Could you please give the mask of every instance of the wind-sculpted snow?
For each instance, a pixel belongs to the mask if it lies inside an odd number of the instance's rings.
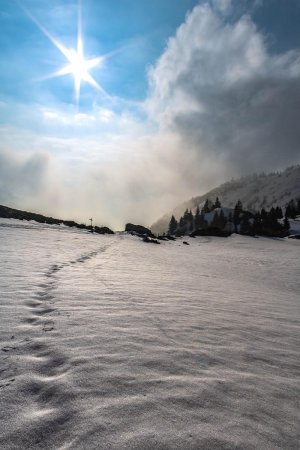
[[[1,270],[0,331],[0,449],[205,449],[299,449],[299,352],[300,344],[299,307],[299,242],[287,239],[256,239],[233,235],[229,239],[200,237],[194,239],[188,238],[189,246],[182,245],[182,241],[170,242],[162,241],[160,246],[151,246],[134,237],[123,235],[103,236],[52,226],[46,226],[1,219],[0,226]]]

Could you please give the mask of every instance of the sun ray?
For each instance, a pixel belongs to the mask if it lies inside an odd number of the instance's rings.
[[[77,51],[78,55],[82,55],[83,57],[83,42],[82,23],[82,4],[81,0],[78,0],[78,7],[77,26]]]
[[[71,65],[66,65],[68,66],[65,66],[55,72],[48,75],[48,78],[60,77],[61,76],[72,74],[72,70],[70,66]]]
[[[102,64],[106,58],[102,56],[103,57],[98,56],[100,57],[93,58],[86,61],[86,65],[87,69],[91,69],[97,66]]]
[[[107,57],[112,56],[109,54],[87,59],[85,58],[84,51],[84,46],[82,28],[82,10],[81,0],[78,0],[77,41],[77,49],[69,49],[65,46],[42,25],[24,6],[21,6],[24,11],[50,41],[63,55],[67,59],[68,64],[43,78],[46,79],[68,75],[72,75],[74,80],[74,92],[77,105],[80,99],[81,84],[83,80],[99,92],[106,96],[109,96],[104,89],[92,76],[89,72],[92,69],[101,66]]]
[[[107,95],[105,91],[96,81],[87,71],[87,74],[85,80],[87,82],[97,90],[102,93],[102,94]]]

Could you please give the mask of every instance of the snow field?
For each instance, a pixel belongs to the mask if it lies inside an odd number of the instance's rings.
[[[1,219],[0,226],[1,269],[0,276],[1,299],[0,304],[0,395],[0,448],[8,449],[297,449],[299,442],[299,350],[300,346],[299,305],[299,241],[284,239],[258,239],[234,235],[229,238],[188,238],[189,246],[182,245],[182,240],[151,245],[127,235],[101,236],[67,229]]]

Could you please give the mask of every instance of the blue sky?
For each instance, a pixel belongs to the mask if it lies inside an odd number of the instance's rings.
[[[94,75],[110,94],[133,100],[142,100],[147,94],[148,85],[147,70],[158,59],[165,47],[168,38],[174,34],[177,28],[185,20],[185,15],[199,3],[197,0],[151,0],[119,0],[115,2],[108,0],[84,0],[82,9],[84,37],[87,56],[100,55],[116,51],[101,70],[95,70]],[[45,81],[40,79],[64,64],[64,57],[26,14],[22,8],[26,7],[38,21],[67,46],[72,47],[76,46],[77,20],[77,2],[73,0],[53,0],[50,5],[40,0],[23,0],[18,3],[13,0],[0,0],[0,26],[2,31],[0,36],[1,62],[2,71],[0,75],[1,95],[27,102],[37,101],[44,96],[48,100],[70,102],[72,84],[69,77]],[[265,34],[271,52],[285,51],[300,46],[300,0],[269,0],[260,2],[246,1],[239,1],[231,17],[250,11],[253,19],[260,30]],[[83,94],[88,96],[90,89],[83,89]]]
[[[148,224],[171,207],[190,196],[200,194],[231,177],[262,170],[277,170],[299,162],[299,134],[298,130],[300,61],[300,0],[294,0],[146,0],[82,0],[82,23],[85,60],[104,55],[104,61],[88,71],[103,92],[82,80],[78,105],[74,93],[74,80],[72,74],[51,78],[47,77],[67,64],[66,58],[45,34],[45,29],[66,48],[76,48],[78,27],[78,2],[74,0],[0,0],[0,133],[0,202],[62,216],[70,216],[80,219],[92,214],[101,221],[118,226],[130,219]]]
[[[82,7],[82,13],[84,37],[87,56],[99,55],[119,51],[109,59],[103,69],[93,73],[110,94],[136,100],[144,99],[147,91],[147,67],[155,62],[162,52],[169,36],[173,35],[176,29],[185,18],[185,14],[197,4],[197,0],[187,0],[176,2],[170,0],[158,1],[117,0],[118,2],[90,0],[84,0]],[[1,93],[25,101],[39,100],[40,97],[47,95],[57,97],[61,101],[69,102],[72,85],[67,78],[38,83],[38,79],[52,72],[64,63],[64,57],[26,14],[22,7],[23,6],[44,26],[67,46],[76,47],[77,19],[77,1],[53,0],[51,4],[35,0],[24,0],[19,3],[9,0],[1,0],[0,5],[0,24],[2,32],[0,37],[1,61],[4,69],[1,73]]]

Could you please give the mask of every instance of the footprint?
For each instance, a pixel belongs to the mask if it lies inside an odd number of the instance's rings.
[[[44,293],[39,293],[38,297],[39,296],[43,301],[48,301],[53,300],[54,296],[47,292],[42,292]]]
[[[50,321],[46,322],[43,326],[43,331],[48,332],[54,330],[54,323],[53,321]]]
[[[67,362],[67,358],[64,356],[60,354],[55,355],[53,354],[43,359],[43,364],[39,367],[38,372],[43,375],[49,377],[57,377],[62,375],[68,372],[69,368],[69,364]]]
[[[35,324],[37,322],[38,318],[34,317],[30,317],[28,318],[22,319],[23,322],[29,324]]]
[[[8,352],[12,350],[14,350],[17,348],[14,346],[6,346],[1,349],[1,350],[5,352]]]
[[[35,315],[36,314],[40,316],[46,315],[51,313],[56,310],[53,308],[49,308],[51,307],[37,311],[35,311]]]
[[[25,301],[25,305],[31,308],[35,308],[41,306],[42,302],[40,301],[35,301],[31,300],[26,302]]]
[[[50,282],[48,283],[42,283],[37,286],[42,289],[47,289],[51,283]]]
[[[63,263],[62,265],[56,265],[56,264],[52,266],[48,272],[48,274],[52,275],[56,272],[62,269],[64,267]]]
[[[8,380],[3,382],[2,380],[0,383],[0,388],[3,388],[8,386],[14,382],[15,380],[15,378],[12,378]]]
[[[37,342],[33,342],[35,343],[30,344],[29,348],[33,351],[38,352],[46,352],[47,350],[47,346],[45,344]]]

